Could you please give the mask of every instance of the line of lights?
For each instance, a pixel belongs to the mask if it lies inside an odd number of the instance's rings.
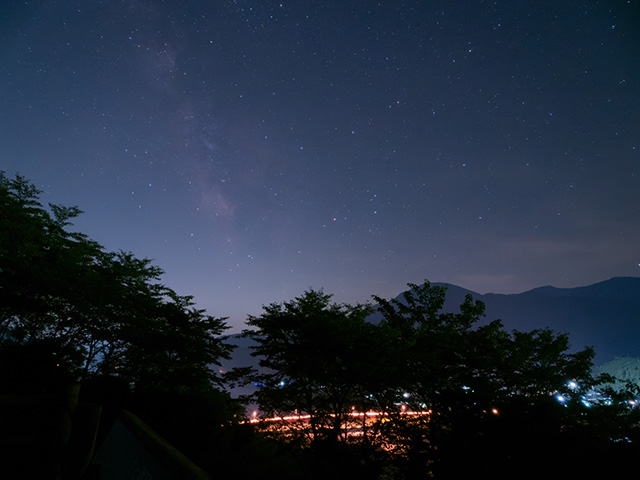
[[[309,414],[298,414],[272,417],[268,418],[258,418],[258,410],[253,410],[249,423],[267,422],[266,423],[287,421],[288,422],[292,422],[309,420],[312,416]],[[358,418],[367,418],[388,417],[390,413],[384,412],[374,412],[376,411],[360,412],[353,411],[344,414],[345,417]],[[402,416],[424,416],[429,415],[433,412],[431,410],[419,411],[407,411],[404,406],[400,414]],[[337,414],[330,414],[330,418],[335,418]]]

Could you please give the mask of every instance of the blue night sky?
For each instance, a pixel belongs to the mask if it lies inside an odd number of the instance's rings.
[[[369,301],[372,294],[394,297],[410,282],[450,282],[481,293],[513,293],[544,285],[571,287],[640,273],[640,1],[322,1],[212,0],[176,1],[67,1],[2,2],[0,9],[0,166],[10,178],[20,172],[43,191],[42,201],[79,206],[84,212],[74,226],[111,250],[123,249],[148,258],[166,271],[162,281],[181,294],[190,294],[210,315],[227,317],[236,332],[249,314],[259,313],[262,305],[291,299],[310,287],[322,288],[340,302]]]

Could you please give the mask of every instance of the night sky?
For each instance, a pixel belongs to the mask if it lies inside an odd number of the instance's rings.
[[[0,167],[10,178],[20,172],[43,191],[42,201],[78,206],[85,212],[73,226],[111,250],[122,249],[150,259],[166,271],[162,281],[181,294],[190,294],[210,315],[227,317],[236,332],[249,314],[259,314],[262,305],[291,299],[310,287],[322,288],[340,302],[369,301],[372,294],[390,298],[405,289],[407,282],[450,282],[481,293],[515,293],[543,285],[573,287],[640,273],[640,2],[632,1],[351,1],[244,1],[69,1],[2,2],[0,13]]]

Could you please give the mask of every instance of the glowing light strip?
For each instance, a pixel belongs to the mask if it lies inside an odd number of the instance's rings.
[[[258,418],[255,410],[250,418],[249,423],[255,423],[264,422],[269,423],[286,421],[288,422],[309,420],[312,416],[310,414],[302,415],[290,415],[278,417],[264,418]],[[366,418],[388,417],[390,413],[369,411],[370,412],[351,412],[344,415],[346,417],[359,418],[368,417]],[[431,410],[421,411],[404,411],[397,413],[401,416],[422,416],[429,415],[433,412]],[[330,414],[330,418],[335,418],[336,414]]]

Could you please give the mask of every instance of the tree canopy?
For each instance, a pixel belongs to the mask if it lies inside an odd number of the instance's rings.
[[[97,375],[119,376],[136,389],[189,389],[220,380],[211,366],[228,357],[231,347],[219,338],[226,327],[224,318],[215,318],[194,307],[192,297],[180,295],[160,282],[163,271],[148,259],[140,259],[127,251],[110,252],[84,234],[70,231],[71,221],[82,213],[78,208],[49,204],[48,210],[40,202],[38,189],[21,175],[11,180],[0,172],[0,353],[13,356],[18,349],[47,352],[49,360],[70,378],[81,380]]]
[[[485,305],[467,296],[457,313],[442,312],[447,288],[426,282],[422,285],[411,284],[401,298],[390,300],[374,297],[383,319],[375,325],[366,319],[374,308],[370,305],[333,304],[330,295],[312,289],[291,301],[265,306],[262,315],[249,317],[247,335],[256,342],[253,354],[259,358],[262,369],[251,377],[259,386],[253,398],[268,418],[262,426],[278,436],[312,445],[328,441],[367,449],[369,456],[391,451],[408,477],[437,472],[442,478],[470,472],[491,463],[489,450],[503,449],[503,454],[494,458],[503,473],[539,455],[550,455],[573,432],[587,432],[584,428],[597,414],[586,411],[585,396],[598,381],[592,374],[594,351],[589,347],[571,353],[568,335],[545,328],[527,332],[505,330],[500,319],[484,323]],[[622,400],[616,404],[625,415],[615,417],[629,419],[630,405]],[[590,429],[589,438],[599,437],[595,429]],[[303,421],[289,421],[286,415],[293,415]],[[461,457],[470,463],[460,464]]]
[[[249,316],[247,323],[254,330],[246,330],[244,334],[251,337],[258,343],[254,353],[260,357],[260,365],[266,370],[253,379],[261,385],[256,397],[263,411],[272,417],[296,413],[310,416],[309,429],[302,429],[303,433],[313,439],[344,438],[346,434],[345,421],[355,402],[359,402],[363,394],[360,374],[368,356],[366,340],[373,326],[364,321],[371,307],[361,305],[351,306],[330,303],[331,296],[311,289],[292,301],[266,306],[261,316]]]

